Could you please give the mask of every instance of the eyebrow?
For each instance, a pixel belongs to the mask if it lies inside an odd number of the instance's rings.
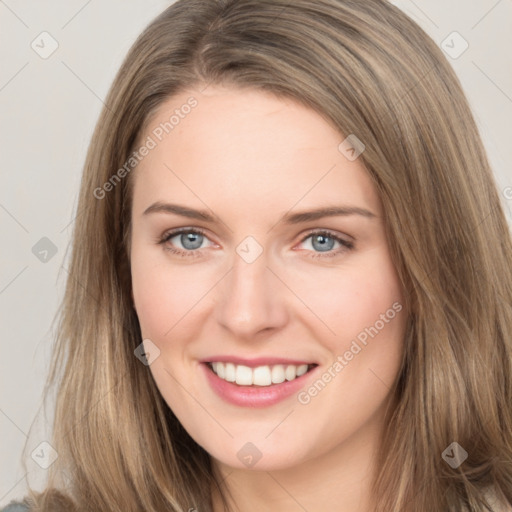
[[[304,222],[317,220],[325,217],[334,216],[343,216],[358,215],[369,218],[374,218],[378,217],[374,213],[367,209],[353,206],[333,206],[331,207],[327,207],[306,211],[294,213],[289,213],[283,216],[282,221],[289,224],[296,224]]]
[[[192,219],[201,220],[208,222],[214,222],[215,220],[214,216],[205,210],[199,210],[175,204],[165,203],[159,201],[151,205],[143,212],[143,216],[153,213],[165,213],[174,214]]]
[[[343,216],[358,215],[372,219],[378,217],[372,212],[364,208],[353,206],[330,206],[316,209],[293,213],[287,213],[281,218],[280,222],[287,224],[297,224],[312,221],[331,216]],[[143,216],[153,213],[164,213],[173,214],[193,219],[212,223],[216,221],[216,217],[206,210],[200,210],[191,208],[176,204],[160,202],[160,201],[151,205],[143,212]]]

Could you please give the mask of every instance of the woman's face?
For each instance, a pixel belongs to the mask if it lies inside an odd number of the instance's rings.
[[[190,435],[220,463],[236,468],[285,469],[322,456],[347,455],[370,444],[379,434],[390,388],[400,368],[406,317],[401,290],[387,244],[380,201],[360,158],[345,139],[317,113],[290,100],[282,100],[263,92],[210,86],[201,93],[196,89],[173,97],[163,105],[140,140],[148,149],[134,174],[131,261],[133,295],[152,375],[163,397]]]

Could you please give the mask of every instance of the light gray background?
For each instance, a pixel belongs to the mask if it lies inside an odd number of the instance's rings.
[[[0,300],[2,356],[0,360],[0,506],[25,494],[24,473],[20,464],[22,450],[32,422],[42,403],[41,395],[54,335],[51,324],[63,294],[69,253],[67,253],[82,167],[88,143],[108,89],[127,50],[147,23],[172,2],[160,0],[82,0],[33,2],[17,0],[0,0],[0,137],[1,159],[0,215],[1,237]],[[461,42],[451,33],[457,31],[470,46],[457,58],[448,57],[461,80],[476,117],[494,169],[508,217],[512,220],[512,145],[511,141],[512,97],[512,0],[395,0],[396,4],[420,24],[440,46],[452,46],[451,52],[459,52]],[[34,427],[30,434],[28,461],[29,476],[36,486],[45,473],[30,457],[30,451],[47,439],[47,427]],[[58,252],[45,263],[32,253],[33,246],[43,237],[50,238]],[[48,38],[42,44],[40,34],[46,30],[58,43],[58,49],[45,60],[31,48],[32,41],[48,49]]]

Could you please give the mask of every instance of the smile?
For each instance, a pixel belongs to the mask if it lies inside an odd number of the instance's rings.
[[[291,364],[285,365],[281,364],[271,365],[263,365],[252,368],[244,365],[239,365],[229,362],[219,362],[209,363],[209,366],[216,375],[221,379],[227,382],[235,383],[240,386],[270,386],[273,384],[280,384],[286,381],[292,381],[305,374],[315,366],[306,364],[296,365]]]
[[[303,361],[296,361],[272,360],[273,358],[262,358],[258,360],[243,360],[225,355],[216,361],[203,361],[200,366],[210,388],[224,401],[240,407],[258,408],[271,406],[294,396],[318,373],[320,367],[317,363],[309,364]]]

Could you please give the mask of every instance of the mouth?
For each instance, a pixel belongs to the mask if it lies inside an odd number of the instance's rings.
[[[319,365],[314,363],[310,364],[285,364],[263,365],[254,367],[228,362],[217,361],[213,362],[206,362],[206,365],[218,378],[227,382],[246,387],[268,387],[296,380],[312,370]]]

